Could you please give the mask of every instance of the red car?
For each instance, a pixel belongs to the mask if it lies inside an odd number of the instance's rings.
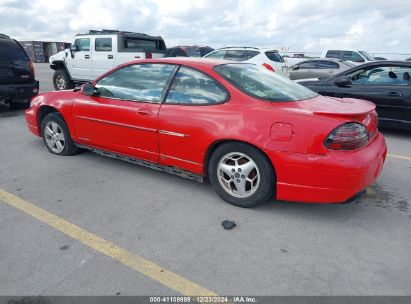
[[[374,103],[352,99],[339,99],[323,97],[300,85],[256,65],[189,58],[168,58],[130,62],[118,67],[79,89],[41,94],[32,99],[31,108],[26,111],[26,121],[31,132],[38,136],[42,136],[49,151],[59,155],[72,155],[84,148],[109,156],[201,181],[207,177],[216,192],[229,203],[243,207],[251,207],[272,197],[280,200],[325,203],[340,203],[351,199],[375,181],[382,169],[386,154],[385,140],[377,129],[377,116]]]

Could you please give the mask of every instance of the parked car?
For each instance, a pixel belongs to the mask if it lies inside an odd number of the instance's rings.
[[[303,61],[292,66],[289,70],[289,76],[292,80],[312,78],[320,78],[329,77],[355,66],[355,65],[348,62],[344,62],[340,60],[336,59],[314,59]]]
[[[288,79],[257,65],[190,58],[166,58],[161,60],[141,60],[122,65],[79,89],[41,94],[32,100],[32,106],[26,113],[26,121],[31,132],[42,137],[49,151],[58,155],[71,155],[84,148],[109,156],[201,181],[207,177],[217,194],[229,203],[243,207],[250,207],[274,197],[280,200],[327,203],[339,203],[350,199],[376,180],[381,171],[386,154],[384,137],[378,132],[375,105],[370,102],[352,99],[341,101],[324,97]]]
[[[372,56],[365,51],[361,50],[350,50],[344,49],[340,50],[334,49],[330,49],[328,50],[324,50],[321,56],[323,58],[334,58],[339,59],[345,61],[350,61],[353,63],[358,65],[367,62],[371,62],[375,60]]]
[[[215,49],[212,48],[207,46],[177,46],[167,49],[166,57],[202,57],[211,52]]]
[[[271,49],[264,49],[252,47],[227,47],[212,51],[203,58],[219,59],[223,59],[242,62],[251,63],[258,65],[262,65],[269,70],[276,72],[283,75],[287,75],[287,67],[283,57],[279,54],[277,50]]]
[[[70,48],[55,55],[51,56],[49,60],[50,66],[55,71],[53,77],[53,82],[55,90],[62,90],[74,88],[75,85],[90,81],[110,70],[120,64],[140,58],[160,58],[165,56],[166,50],[166,44],[160,36],[151,36],[144,34],[121,31],[109,30],[105,30],[99,31],[91,30],[86,34],[81,34],[77,35]]]
[[[411,130],[411,83],[410,79],[411,71],[411,62],[401,61],[377,61],[364,64],[353,68],[326,79],[315,81],[301,81],[299,83],[323,95],[337,97],[348,97],[365,99],[371,101],[376,104],[380,125],[402,128]]]
[[[30,103],[30,98],[36,95],[39,91],[39,82],[35,80],[35,74],[33,64],[21,45],[15,40],[4,34],[0,34],[0,102],[8,103],[12,109],[17,109],[28,108]]]

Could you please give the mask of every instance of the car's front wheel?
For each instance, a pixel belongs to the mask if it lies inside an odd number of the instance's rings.
[[[275,173],[271,163],[264,153],[254,147],[244,143],[236,142],[228,142],[219,146],[213,153],[210,158],[208,168],[208,176],[212,186],[219,196],[231,204],[242,207],[252,207],[264,202],[274,196],[275,186]]]
[[[54,112],[47,115],[43,120],[41,125],[42,135],[45,143],[49,151],[54,154],[61,155],[71,155],[75,154],[79,152],[79,148],[76,146],[71,138],[69,131],[66,124],[64,120],[59,113]]]

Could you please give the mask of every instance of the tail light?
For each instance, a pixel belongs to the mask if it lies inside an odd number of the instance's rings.
[[[152,59],[152,53],[150,52],[146,52],[146,59]]]
[[[266,63],[263,63],[262,66],[263,66],[267,69],[271,71],[275,72],[274,68],[270,65]]]
[[[35,77],[35,72],[33,63],[30,59],[29,63],[29,67],[31,72],[33,76],[34,79]]]
[[[369,139],[369,135],[367,130],[365,126],[359,123],[347,123],[338,127],[331,132],[326,139],[324,143],[325,147],[329,149],[338,150],[355,150],[367,145]]]

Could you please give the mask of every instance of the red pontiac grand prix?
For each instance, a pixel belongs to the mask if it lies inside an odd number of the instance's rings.
[[[227,202],[242,207],[252,207],[271,198],[290,201],[326,203],[337,203],[354,200],[369,185],[373,183],[381,172],[386,155],[386,143],[377,128],[378,121],[374,103],[353,99],[334,99],[321,96],[294,82],[256,65],[204,59],[169,58],[153,60],[135,61],[120,66],[78,89],[40,94],[32,99],[30,109],[26,110],[26,121],[31,132],[42,137],[49,151],[58,155],[72,155],[85,148],[102,154],[200,181],[207,177],[216,192]]]

